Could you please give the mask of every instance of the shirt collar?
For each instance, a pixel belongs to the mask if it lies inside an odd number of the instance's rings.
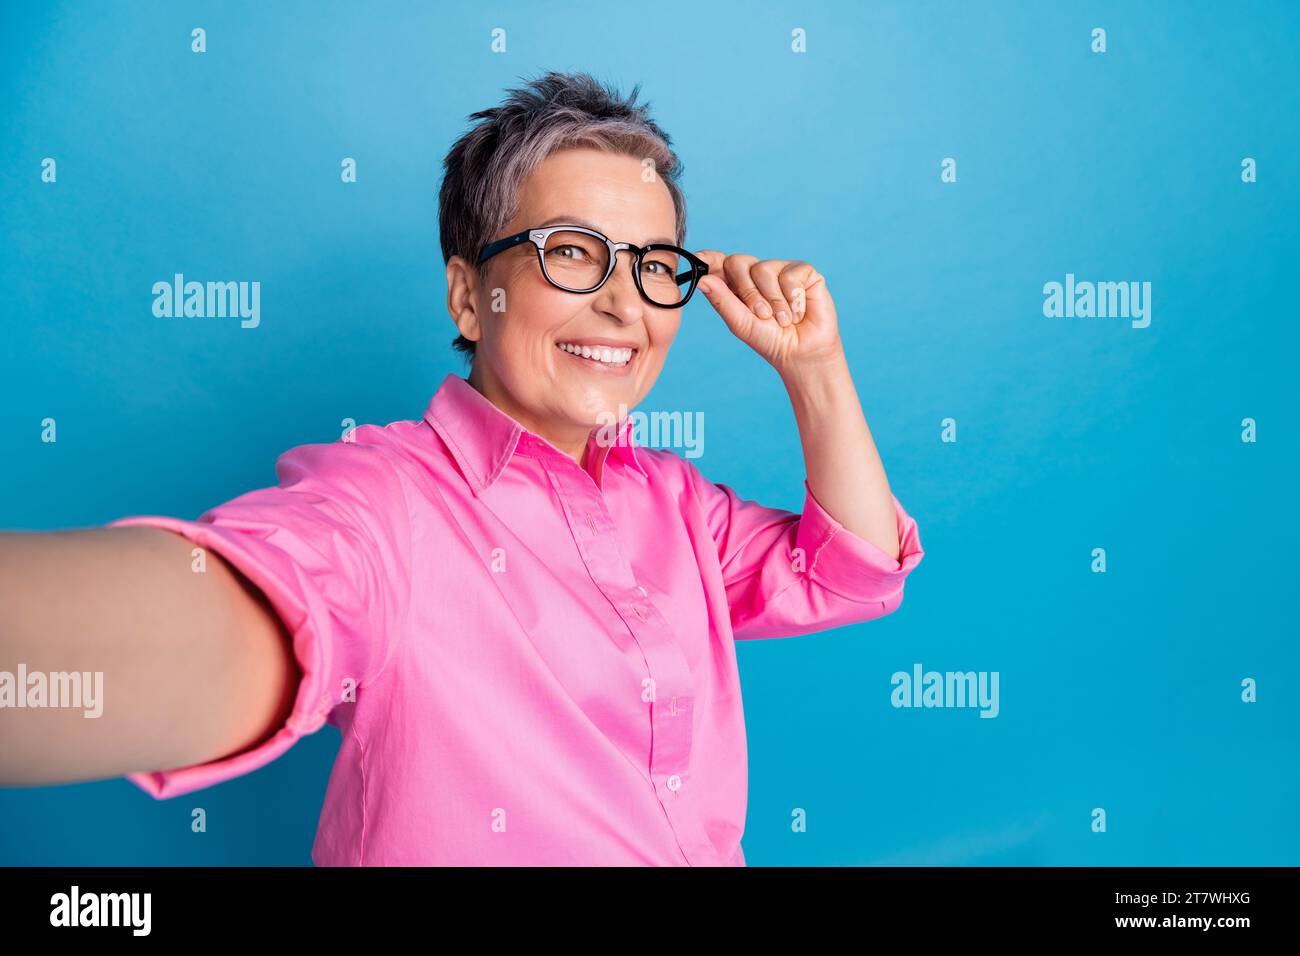
[[[521,446],[530,454],[551,457],[557,456],[575,464],[572,459],[543,438],[531,432],[485,397],[463,377],[449,372],[428,404],[424,417],[449,447],[465,479],[476,496],[492,485]],[[608,428],[593,428],[588,440],[589,462],[596,475],[602,474],[605,460],[610,454],[644,476],[648,475],[635,453],[633,420],[626,416],[617,423],[616,439],[612,442],[598,440],[599,435],[608,435]]]

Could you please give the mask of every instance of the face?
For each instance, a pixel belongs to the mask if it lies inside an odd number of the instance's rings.
[[[550,285],[542,274],[535,245],[527,241],[492,258],[486,283],[478,283],[471,266],[456,258],[448,265],[449,303],[460,332],[477,344],[470,380],[483,394],[527,428],[578,458],[592,429],[639,405],[656,380],[681,321],[681,309],[655,307],[641,298],[632,276],[632,252],[620,252],[610,279],[596,293],[571,293]],[[670,192],[658,178],[645,183],[639,158],[577,147],[554,153],[522,185],[518,214],[500,231],[500,237],[547,224],[570,223],[594,228],[618,243],[676,242],[676,215]],[[632,350],[626,364],[612,364],[576,355],[562,346]]]

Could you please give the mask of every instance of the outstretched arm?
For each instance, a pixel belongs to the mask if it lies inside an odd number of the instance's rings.
[[[18,673],[45,675],[73,672],[102,673],[100,716],[86,717],[87,708],[16,707],[7,702],[0,710],[0,785],[46,785],[121,776],[129,772],[192,764],[248,749],[274,733],[288,712],[300,677],[286,633],[260,593],[219,557],[209,553],[205,573],[193,573],[192,544],[179,535],[153,528],[124,527],[48,532],[0,532],[0,671],[12,675],[11,692],[25,695],[28,689],[16,684]]]

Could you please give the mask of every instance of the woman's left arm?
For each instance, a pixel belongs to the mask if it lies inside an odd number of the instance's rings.
[[[859,401],[840,338],[835,307],[824,277],[806,261],[758,260],[755,256],[703,250],[698,253],[711,269],[699,286],[734,334],[772,364],[787,389],[800,433],[809,490],[823,508],[845,528],[897,559],[900,548],[894,498]]]

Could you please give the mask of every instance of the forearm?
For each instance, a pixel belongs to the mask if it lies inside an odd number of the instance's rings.
[[[844,354],[841,350],[836,357],[814,368],[801,368],[781,373],[788,392],[800,435],[810,491],[823,508],[845,528],[874,544],[896,560],[900,552],[893,497],[882,462],[877,452]]]
[[[160,529],[124,527],[41,533],[0,533],[0,672],[46,675],[75,672],[102,676],[101,714],[88,718],[85,707],[3,707],[0,711],[0,785],[48,784],[117,776],[133,771],[167,769],[225,756],[265,738],[284,717],[298,676],[290,650],[265,602],[223,560],[209,552],[204,573],[192,571],[191,544],[180,536]],[[14,692],[27,698],[28,688],[14,685]]]

